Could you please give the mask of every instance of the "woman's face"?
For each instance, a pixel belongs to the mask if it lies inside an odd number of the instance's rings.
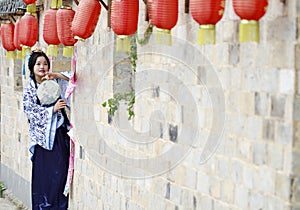
[[[36,81],[40,83],[42,82],[42,79],[46,74],[49,70],[49,67],[46,59],[44,58],[46,57],[41,56],[39,57],[38,57],[34,66],[34,72]]]

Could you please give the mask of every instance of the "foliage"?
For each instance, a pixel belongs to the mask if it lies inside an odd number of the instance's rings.
[[[108,108],[108,113],[112,116],[114,116],[115,112],[118,110],[120,103],[121,100],[125,100],[123,101],[127,102],[128,120],[131,120],[134,115],[133,107],[135,102],[135,96],[133,92],[131,93],[119,94],[121,93],[114,94],[113,98],[108,99],[108,100],[103,103],[102,104],[103,107]]]
[[[111,98],[101,104],[104,108],[108,108],[108,113],[112,116],[114,116],[115,112],[118,110],[120,103],[121,100],[123,100],[127,103],[128,107],[127,106],[128,116],[128,120],[131,120],[134,115],[133,107],[135,103],[135,96],[134,91],[132,91],[134,92],[121,94],[119,93],[114,94],[113,98]],[[144,34],[144,35],[143,39],[139,39],[137,35],[138,34],[136,34],[131,37],[130,46],[130,50],[129,54],[133,75],[136,71],[136,62],[138,58],[137,55],[137,43],[141,45],[142,46],[148,44],[149,41],[153,30],[152,31],[153,27],[150,23]]]
[[[7,190],[6,189],[6,188],[3,182],[0,181],[0,197],[3,197],[3,191]]]

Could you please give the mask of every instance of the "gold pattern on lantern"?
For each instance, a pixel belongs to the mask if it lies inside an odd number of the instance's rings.
[[[224,10],[222,9],[221,10],[220,9],[218,13],[220,16],[224,14]]]
[[[225,0],[224,0],[222,1],[221,2],[221,7],[225,8]]]

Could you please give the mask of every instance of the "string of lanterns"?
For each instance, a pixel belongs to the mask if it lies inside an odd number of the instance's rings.
[[[47,53],[56,57],[59,44],[64,44],[63,56],[73,56],[73,47],[78,40],[83,40],[91,37],[95,30],[101,13],[101,3],[97,0],[81,0],[78,5],[76,12],[70,7],[63,6],[56,0],[52,0],[51,8],[45,12],[44,16],[43,33],[43,39],[48,45]],[[20,51],[22,46],[23,51],[34,46],[38,38],[38,22],[34,12],[35,0],[23,0],[27,5],[27,11],[23,17],[16,21],[16,24],[9,22],[1,24],[1,39],[3,47],[7,52],[7,57],[12,58],[14,57],[12,52],[16,50]],[[222,18],[224,13],[226,0],[190,0],[191,17],[199,24],[198,39],[198,44],[215,44],[215,26]],[[240,42],[254,41],[259,42],[259,20],[265,15],[268,5],[268,0],[232,0],[234,12],[241,18],[239,38]],[[111,0],[111,12],[110,16],[111,28],[117,36],[117,42],[126,40],[137,31],[139,11],[139,0]],[[170,35],[172,29],[176,26],[178,18],[178,0],[148,0],[147,3],[149,18],[149,22],[156,27],[157,37],[164,35]],[[167,39],[163,39],[166,45],[172,43]]]

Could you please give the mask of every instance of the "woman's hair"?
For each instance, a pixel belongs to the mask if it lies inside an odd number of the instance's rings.
[[[34,66],[36,62],[37,58],[43,56],[46,60],[49,68],[50,70],[50,61],[46,54],[42,51],[32,51],[32,53],[29,59],[28,66],[28,67],[30,71],[30,77],[34,79]]]

